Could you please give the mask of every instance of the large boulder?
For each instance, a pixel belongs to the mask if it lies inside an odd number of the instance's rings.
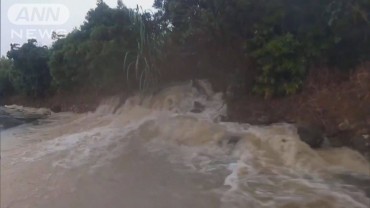
[[[297,129],[298,135],[299,135],[301,140],[306,143],[312,148],[321,148],[324,141],[324,136],[322,132],[319,128],[308,125],[297,125]]]

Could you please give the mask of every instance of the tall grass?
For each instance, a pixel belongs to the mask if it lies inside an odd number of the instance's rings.
[[[163,47],[164,43],[164,39],[163,34],[148,29],[148,25],[152,22],[151,17],[148,12],[144,12],[141,8],[137,7],[135,10],[131,10],[129,15],[131,20],[131,29],[135,31],[134,34],[136,34],[136,41],[137,47],[133,50],[125,52],[124,63],[124,68],[126,75],[128,84],[132,84],[132,80],[141,91],[144,91],[150,88],[157,86],[161,75],[160,71],[156,64],[162,56],[161,48]]]

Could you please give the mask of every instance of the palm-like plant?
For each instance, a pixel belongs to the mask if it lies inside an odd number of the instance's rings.
[[[151,87],[155,86],[158,82],[160,77],[160,71],[156,65],[156,63],[161,56],[161,49],[164,44],[164,37],[162,33],[153,30],[149,30],[148,27],[152,20],[151,18],[151,14],[147,12],[144,12],[141,8],[137,7],[136,10],[130,10],[131,27],[136,35],[136,42],[137,46],[134,50],[126,51],[124,59],[124,70],[125,70],[128,83],[130,83],[132,77],[138,85],[139,89],[142,91],[146,90]]]

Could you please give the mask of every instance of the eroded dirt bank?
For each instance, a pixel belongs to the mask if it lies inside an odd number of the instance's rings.
[[[370,147],[370,65],[365,65],[349,76],[349,79],[345,76],[336,75],[324,70],[312,74],[322,74],[318,77],[310,77],[307,81],[305,89],[299,94],[285,98],[269,100],[267,101],[254,96],[247,96],[241,99],[232,99],[229,103],[229,112],[230,120],[258,124],[269,124],[284,121],[284,122],[293,123],[303,126],[321,134],[329,139],[332,145],[339,147],[346,146],[359,150],[369,158]]]

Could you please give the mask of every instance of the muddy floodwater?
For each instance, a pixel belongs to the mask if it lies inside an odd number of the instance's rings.
[[[246,124],[221,122],[227,107],[223,102],[221,94],[214,93],[208,83],[199,81],[196,87],[191,83],[174,86],[149,96],[135,96],[129,99],[123,104],[113,98],[105,102],[94,112],[84,114],[64,113],[52,114],[45,119],[1,131],[1,208],[8,208],[194,208],[332,208],[368,208],[370,204],[370,164],[358,153],[346,148],[331,148],[314,150],[300,140],[295,127],[288,124],[276,124],[268,126],[253,126]]]

